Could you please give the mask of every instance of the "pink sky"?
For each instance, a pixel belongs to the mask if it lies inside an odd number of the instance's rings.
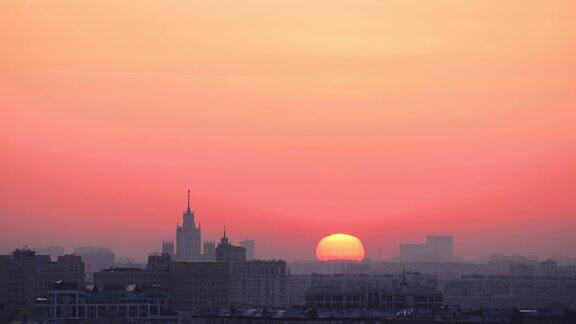
[[[519,252],[548,256],[559,253],[574,255],[576,219],[576,5],[573,1],[267,0],[221,1],[172,0],[28,1],[0,1],[0,253],[21,245],[47,246],[107,245],[123,256],[142,257],[158,249],[162,239],[172,238],[185,204],[187,187],[193,192],[193,206],[207,238],[216,239],[225,224],[233,240],[255,238],[261,257],[312,258],[316,242],[325,234],[344,232],[360,237],[369,257],[396,255],[398,243],[423,241],[428,233],[455,235],[457,256],[475,257],[494,252]]]

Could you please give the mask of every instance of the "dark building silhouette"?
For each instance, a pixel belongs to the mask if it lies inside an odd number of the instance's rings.
[[[158,285],[164,287],[173,298],[175,309],[180,310],[188,310],[215,307],[226,307],[230,305],[230,280],[231,282],[229,263],[225,262],[210,262],[196,261],[192,262],[172,261],[168,254],[153,255],[148,258],[148,264],[145,269],[135,268],[113,268],[100,271],[94,275],[94,283],[98,286],[106,287],[111,286],[126,286],[132,284],[142,286],[151,286]]]
[[[229,262],[242,261],[246,261],[246,250],[244,247],[232,245],[226,235],[226,230],[224,227],[223,235],[220,242],[216,248],[215,255],[216,261],[225,261]]]
[[[48,255],[51,257],[51,261],[57,261],[59,257],[65,255],[65,251],[63,247],[55,246],[47,246],[49,247],[44,247],[36,248],[32,249],[36,252],[36,255]]]
[[[128,321],[143,320],[154,320],[158,321],[176,318],[172,308],[172,298],[160,287],[141,287],[136,285],[100,287],[90,285],[84,288],[75,283],[65,282],[58,282],[50,285],[46,295],[37,298],[35,302],[35,318],[41,320],[83,320],[96,321],[101,320],[108,322],[112,319],[119,319]]]
[[[39,296],[46,293],[49,284],[62,280],[76,283],[83,287],[85,280],[85,268],[84,264],[79,256],[69,255],[60,256],[56,262],[51,262],[50,256],[46,255],[36,255],[34,251],[25,248],[16,250],[10,255],[0,256],[0,304],[8,313],[15,314],[24,315],[29,317],[33,315],[34,307],[34,300]]]
[[[112,267],[115,263],[115,255],[111,249],[105,247],[84,246],[75,248],[74,255],[80,256],[86,267],[86,281],[92,281],[92,274],[101,270]]]
[[[289,306],[288,293],[289,272],[286,262],[281,260],[253,260],[255,261],[233,262],[230,263],[231,282],[231,300],[234,306],[253,307],[265,307],[280,308]]]
[[[428,235],[425,244],[401,244],[399,248],[399,258],[401,262],[449,262],[453,261],[453,236],[435,235]]]

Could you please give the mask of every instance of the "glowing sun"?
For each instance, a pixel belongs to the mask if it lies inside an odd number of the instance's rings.
[[[357,237],[346,234],[340,233],[329,235],[321,239],[317,245],[316,250],[316,258],[321,261],[344,260],[360,261],[364,258],[365,254],[364,248],[362,242]]]

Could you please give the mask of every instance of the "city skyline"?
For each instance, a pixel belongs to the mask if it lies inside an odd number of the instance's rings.
[[[576,59],[576,1],[476,0],[90,0],[0,0],[0,323],[323,324],[454,324],[459,323],[576,324]]]
[[[494,252],[534,254],[544,258],[557,254],[574,255],[576,171],[576,99],[573,88],[576,83],[575,1],[509,1],[321,0],[171,1],[157,2],[128,0],[92,1],[0,1],[0,229],[0,249],[5,253],[18,246],[110,246],[120,255],[142,259],[172,235],[182,213],[182,192],[190,188],[204,238],[218,240],[223,224],[230,228],[235,244],[247,238],[257,240],[259,256],[312,260],[316,243],[328,234],[347,233],[361,239],[370,258],[394,256],[400,243],[420,242],[427,234],[452,235],[458,243],[454,255],[474,259]]]
[[[186,207],[180,211],[181,215],[176,224],[176,232],[168,235],[152,245],[150,250],[142,250],[136,253],[128,252],[124,247],[108,245],[106,239],[98,242],[78,242],[71,245],[58,244],[58,240],[50,240],[51,243],[34,245],[24,241],[34,241],[29,238],[22,238],[23,244],[3,247],[3,253],[10,253],[16,248],[48,249],[57,248],[66,250],[70,252],[85,245],[99,246],[108,248],[112,247],[116,251],[120,251],[121,257],[143,263],[149,254],[164,253],[164,243],[171,242],[174,246],[173,258],[191,261],[199,261],[204,258],[202,244],[218,241],[222,233],[222,226],[226,234],[226,225],[220,225],[220,232],[212,236],[201,238],[201,231],[200,227],[195,227],[198,242],[192,243],[193,245],[200,244],[199,255],[183,257],[178,255],[177,251],[178,233],[184,228],[183,223],[190,222],[187,226],[194,230],[193,226],[200,226],[200,222],[196,222],[196,214],[191,205],[191,191],[187,189]],[[546,254],[530,253],[523,249],[515,250],[508,250],[504,247],[500,249],[486,250],[483,254],[468,256],[457,254],[453,255],[454,260],[479,261],[493,255],[523,255],[529,257],[536,257],[542,260],[565,256],[576,258],[576,255],[568,253],[556,253]],[[417,247],[427,245],[413,244],[408,238],[398,242],[390,249],[388,254],[383,256],[381,247],[376,251],[377,246],[366,246],[366,251],[372,251],[372,254],[365,253],[366,260],[379,261],[403,261],[402,252],[402,246],[413,246]],[[338,233],[329,233],[320,237],[310,246],[304,248],[312,253],[293,250],[297,252],[295,257],[290,257],[290,253],[283,255],[274,252],[267,254],[262,254],[262,259],[286,259],[294,261],[319,261],[317,255],[316,244],[324,238]],[[446,232],[431,233],[427,232],[422,232],[428,241],[432,237],[449,237],[451,241],[454,236]],[[250,239],[246,236],[237,235],[234,243],[240,244],[245,241]],[[208,224],[207,228],[213,228],[219,225]],[[418,237],[411,241],[422,241]],[[438,261],[447,261],[447,259],[438,259]],[[300,255],[310,254],[304,257]],[[363,242],[362,237],[358,238]],[[436,260],[432,257],[431,261]]]
[[[454,237],[445,233],[441,235],[427,233],[425,243],[400,242],[397,246],[397,253],[382,258],[381,249],[376,256],[365,255],[362,239],[342,233],[332,233],[319,238],[318,246],[314,246],[313,258],[296,258],[291,261],[333,261],[340,260],[359,261],[368,260],[377,262],[382,261],[405,262],[409,263],[479,261],[487,258],[507,254],[500,251],[492,251],[476,258],[466,258],[459,255],[454,255]],[[191,206],[191,193],[189,188],[186,192],[186,207],[182,213],[181,221],[177,222],[175,236],[169,236],[159,242],[156,250],[147,251],[144,258],[134,258],[134,255],[125,255],[124,259],[142,263],[149,255],[169,254],[175,261],[214,261],[214,251],[206,252],[207,246],[211,249],[216,248],[214,237],[202,238],[202,231],[194,210]],[[16,249],[30,248],[38,253],[50,255],[53,259],[66,254],[66,249],[56,244],[45,246],[32,246],[25,244],[21,246],[8,247],[7,255]],[[248,258],[245,254],[247,250],[251,250],[248,260],[263,259],[286,259],[281,255],[271,255],[255,258],[255,240],[245,238],[236,240],[236,243],[244,249],[244,259]],[[566,256],[575,259],[573,255],[566,254],[542,255],[525,254],[519,251],[508,254],[512,257],[517,256],[547,260]],[[82,255],[84,250],[104,251],[109,254],[113,251],[107,246],[84,246],[80,244],[68,249],[78,255]],[[229,238],[226,231],[226,226],[222,226],[221,244],[234,244]],[[320,251],[320,245],[324,245]],[[330,243],[326,244],[327,239]]]

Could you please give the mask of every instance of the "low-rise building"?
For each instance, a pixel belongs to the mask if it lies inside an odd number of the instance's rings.
[[[62,320],[109,319],[136,320],[142,319],[151,320],[166,320],[175,318],[170,297],[161,287],[142,287],[135,285],[131,285],[124,287],[98,287],[94,285],[90,285],[84,289],[80,288],[77,283],[59,282],[51,284],[46,294],[36,299],[34,317],[40,320]]]
[[[501,309],[518,308],[576,307],[576,277],[559,277],[492,275],[469,275],[448,282],[443,286],[447,306],[459,306],[463,308],[497,308]]]
[[[84,263],[82,262],[80,257],[72,255],[66,255],[58,257],[58,261],[52,262],[49,255],[37,255],[34,251],[27,249],[17,249],[10,255],[0,256],[0,304],[4,304],[5,312],[13,314],[17,314],[25,316],[32,316],[34,309],[34,302],[37,297],[46,293],[49,284],[62,280],[75,283],[79,285],[84,285],[85,271]]]

